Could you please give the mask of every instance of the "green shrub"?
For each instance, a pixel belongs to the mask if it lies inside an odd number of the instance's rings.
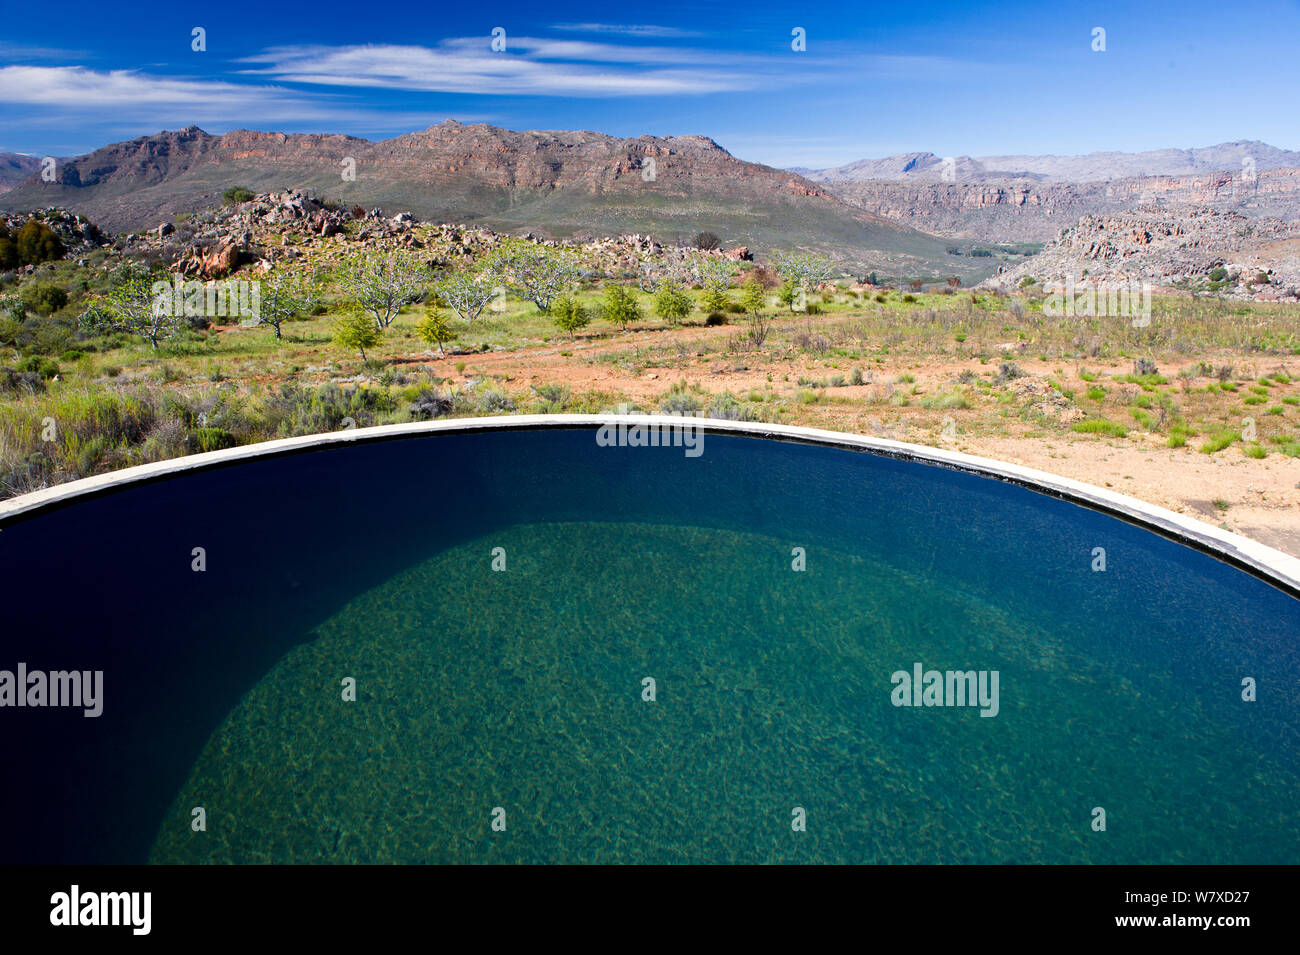
[[[199,453],[220,450],[235,446],[237,442],[233,435],[228,431],[222,428],[210,427],[204,427],[196,430],[190,436],[195,451]]]
[[[1072,430],[1079,433],[1090,434],[1100,434],[1108,436],[1121,438],[1127,436],[1127,428],[1122,424],[1104,419],[1087,419],[1074,424]]]
[[[57,234],[44,223],[33,218],[28,220],[12,237],[4,226],[0,223],[0,269],[12,269],[25,265],[35,265],[45,261],[61,259],[65,255],[66,249]]]
[[[1227,447],[1233,443],[1241,440],[1241,432],[1225,429],[1217,432],[1208,438],[1206,442],[1201,445],[1200,452],[1208,454],[1215,453]]]
[[[60,373],[60,366],[49,358],[33,355],[26,359],[18,365],[18,370],[34,373],[46,380],[52,379]]]
[[[732,396],[724,393],[714,397],[705,412],[706,417],[725,420],[744,421],[752,420],[751,414]]]
[[[575,338],[577,332],[591,323],[591,317],[587,310],[574,296],[566,294],[558,297],[551,302],[550,309],[552,320],[558,328],[570,334],[571,339]]]
[[[664,280],[660,285],[654,296],[654,310],[657,315],[672,325],[679,325],[691,312],[694,306],[691,298],[677,283],[671,280]]]
[[[633,293],[625,287],[616,283],[609,283],[603,288],[602,313],[604,319],[625,329],[630,324],[640,321],[643,317],[641,307]]]
[[[922,398],[920,403],[923,408],[942,410],[957,409],[965,409],[971,407],[965,396],[960,390],[940,391]]]
[[[659,410],[666,414],[672,414],[693,416],[698,414],[700,409],[700,400],[684,386],[679,384],[672,387],[661,399],[659,405]]]
[[[22,289],[21,298],[24,305],[28,308],[42,315],[49,315],[65,307],[68,302],[68,294],[62,287],[48,282],[41,282],[28,285]]]

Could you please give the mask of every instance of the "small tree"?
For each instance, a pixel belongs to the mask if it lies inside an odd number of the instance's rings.
[[[713,257],[697,256],[691,264],[691,277],[703,287],[702,305],[705,310],[711,312],[724,312],[729,304],[728,292],[731,282],[732,267],[730,263]]]
[[[680,286],[677,280],[669,278],[660,282],[654,298],[654,311],[660,317],[673,325],[679,325],[691,312],[694,306],[692,299]]]
[[[346,294],[357,302],[364,313],[371,316],[380,330],[389,327],[402,308],[419,300],[423,295],[428,277],[426,269],[409,253],[396,251],[387,253],[364,252],[350,257],[344,261],[339,273],[339,284]]]
[[[605,286],[603,300],[603,315],[606,320],[619,326],[625,330],[629,324],[640,321],[642,317],[642,310],[632,292],[624,286],[611,282]]]
[[[33,218],[27,221],[18,231],[14,239],[14,243],[19,264],[38,264],[45,261],[61,259],[65,254],[66,250],[61,239],[48,225]]]
[[[108,293],[90,305],[80,317],[80,325],[84,330],[96,333],[121,332],[142,337],[156,350],[160,341],[171,337],[188,326],[182,309],[173,308],[172,284],[158,278],[159,290],[155,295],[155,277],[148,269],[138,266],[127,266],[116,272],[114,286]]]
[[[752,315],[760,312],[766,307],[766,292],[762,284],[755,276],[751,275],[742,286],[741,293],[741,304],[747,313]]]
[[[694,247],[700,250],[715,250],[719,248],[722,243],[716,234],[709,231],[704,231],[697,234],[694,239]]]
[[[568,332],[572,340],[577,330],[584,328],[590,323],[591,318],[586,308],[575,298],[571,295],[566,294],[557,298],[552,302],[550,311],[554,322],[560,329]]]
[[[359,350],[363,362],[367,360],[365,349],[377,346],[381,340],[381,331],[370,315],[359,307],[352,307],[343,313],[336,321],[334,331],[334,342],[345,348]]]
[[[280,270],[262,282],[258,312],[254,325],[272,328],[277,341],[282,340],[282,325],[286,322],[305,316],[314,308],[319,297],[318,288],[314,281],[298,281]]]
[[[421,340],[431,345],[436,344],[440,355],[445,356],[444,344],[452,340],[454,336],[446,314],[441,308],[433,307],[427,307],[425,317],[418,323],[416,330]]]
[[[787,278],[806,288],[811,288],[830,279],[835,273],[834,263],[826,256],[816,253],[778,253],[773,254],[773,261],[778,271]]]
[[[472,327],[473,322],[491,302],[495,294],[495,288],[492,277],[488,274],[483,273],[475,274],[462,271],[454,273],[440,282],[434,288],[440,302],[452,309],[466,323],[467,327]]]
[[[543,314],[549,311],[554,300],[569,289],[580,275],[576,258],[569,250],[552,248],[520,239],[510,239],[489,256],[486,262],[488,272],[511,286],[523,298],[533,302]]]
[[[777,294],[778,300],[781,304],[786,305],[793,313],[797,301],[800,288],[793,278],[786,278],[780,287]]]

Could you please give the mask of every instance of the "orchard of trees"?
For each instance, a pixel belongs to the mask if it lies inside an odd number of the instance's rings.
[[[530,303],[571,339],[597,319],[625,330],[652,315],[669,326],[680,326],[699,310],[711,325],[726,322],[726,312],[745,314],[751,323],[765,323],[773,281],[771,269],[753,269],[746,280],[738,264],[696,251],[679,260],[648,256],[642,258],[635,287],[606,277],[595,300],[582,297],[586,276],[575,250],[511,238],[475,262],[437,272],[410,251],[367,249],[343,257],[329,273],[300,278],[282,268],[259,280],[260,308],[248,325],[270,328],[278,341],[283,338],[285,324],[326,310],[334,312],[333,341],[366,359],[405,308],[423,302],[424,310],[414,332],[442,356],[461,334],[473,330],[486,312],[502,312],[508,295]],[[194,326],[184,315],[159,314],[150,290],[167,275],[136,267],[121,269],[110,292],[97,298],[81,317],[84,326],[104,332],[127,333],[149,342],[152,347]],[[795,310],[802,298],[836,274],[830,259],[806,252],[774,256],[774,265],[782,280],[775,299]]]

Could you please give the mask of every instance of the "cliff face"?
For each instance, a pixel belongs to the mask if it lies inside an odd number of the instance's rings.
[[[1054,238],[1041,253],[985,283],[1015,289],[1028,276],[1039,287],[1069,279],[1105,284],[1111,282],[1145,282],[1155,287],[1204,291],[1242,298],[1295,301],[1300,298],[1300,223],[1249,217],[1234,212],[1203,207],[1157,209],[1085,215]]]
[[[1086,215],[1165,206],[1194,206],[1237,212],[1251,217],[1300,218],[1300,167],[1259,171],[1253,181],[1245,181],[1239,171],[1190,176],[1139,177],[1092,183],[1040,184],[1024,180],[966,183],[918,183],[881,180],[825,183],[827,190],[866,210],[941,235],[990,242],[1048,242],[1064,226]]]
[[[74,210],[117,232],[153,228],[179,213],[195,212],[220,204],[222,191],[236,185],[263,192],[295,187],[344,204],[410,211],[426,221],[469,222],[572,239],[635,233],[672,239],[708,229],[728,243],[757,249],[804,248],[826,251],[851,268],[896,275],[959,274],[970,278],[989,274],[989,264],[946,255],[946,243],[896,220],[843,201],[824,188],[789,172],[740,160],[703,136],[617,138],[590,131],[511,131],[484,124],[465,125],[450,121],[378,143],[339,135],[313,135],[241,130],[217,137],[194,127],[116,144],[60,164],[57,184],[31,177],[0,198],[0,208],[19,210],[57,205]]]

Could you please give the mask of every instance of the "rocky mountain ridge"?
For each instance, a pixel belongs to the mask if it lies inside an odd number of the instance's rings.
[[[782,170],[740,160],[704,136],[618,138],[590,131],[511,131],[481,123],[466,125],[450,121],[377,143],[341,135],[292,134],[239,130],[218,137],[195,127],[115,144],[58,165],[58,181],[45,184],[35,175],[0,197],[0,208],[19,209],[56,205],[77,211],[115,231],[134,231],[219,204],[223,192],[234,185],[265,193],[290,186],[343,204],[404,209],[426,221],[467,222],[497,230],[580,240],[628,234],[652,235],[662,242],[711,230],[729,244],[766,250],[800,248],[827,252],[852,269],[898,275],[958,273],[967,278],[983,277],[991,271],[987,262],[949,257],[944,241],[836,198],[821,186]]]
[[[1255,171],[1300,166],[1300,151],[1284,150],[1259,141],[1239,141],[1192,149],[1164,149],[1133,153],[1112,151],[1070,156],[1046,155],[1013,155],[942,157],[930,152],[904,153],[878,159],[864,159],[828,169],[792,168],[806,179],[819,182],[849,182],[871,180],[897,180],[963,183],[1014,180],[1047,183],[1088,183],[1153,176],[1190,176],[1248,169]]]
[[[1121,179],[1103,183],[1045,184],[1025,181],[936,183],[871,181],[826,183],[826,188],[845,200],[873,213],[895,219],[940,236],[987,242],[1045,242],[1082,216],[1142,210],[1206,207],[1253,217],[1300,221],[1300,167],[1258,171],[1251,181],[1238,172],[1224,172],[1182,177],[1168,176]]]

